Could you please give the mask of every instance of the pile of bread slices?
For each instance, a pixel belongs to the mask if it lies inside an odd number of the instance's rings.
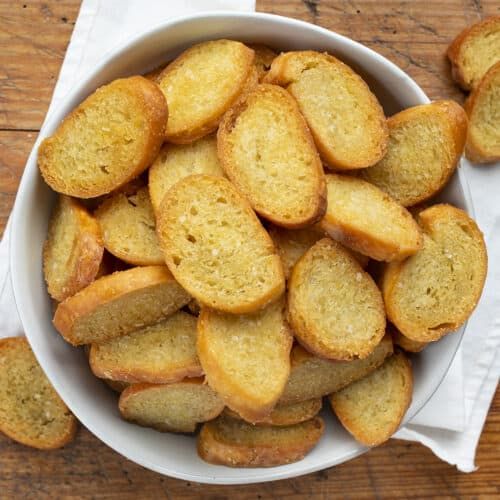
[[[55,301],[54,326],[74,346],[86,346],[92,372],[120,393],[118,405],[124,419],[162,431],[193,432],[202,424],[197,440],[200,457],[210,462],[233,466],[272,466],[299,460],[319,441],[325,424],[319,414],[324,396],[346,429],[360,442],[372,447],[385,441],[397,430],[412,399],[412,371],[406,352],[416,352],[463,325],[476,306],[485,280],[487,259],[481,231],[465,212],[448,204],[432,205],[432,197],[446,185],[456,168],[467,138],[467,114],[458,104],[446,100],[406,109],[387,119],[375,95],[359,75],[334,56],[309,50],[275,54],[270,48],[217,39],[193,46],[162,68],[149,74],[116,80],[98,89],[69,114],[38,150],[38,165],[46,183],[60,195],[51,218],[43,258],[48,292]]]

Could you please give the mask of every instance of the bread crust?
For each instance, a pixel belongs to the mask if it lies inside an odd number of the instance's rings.
[[[198,438],[197,445],[198,453],[201,458],[209,463],[234,467],[269,467],[287,464],[301,460],[317,443],[324,431],[324,422],[319,416],[292,427],[300,427],[303,431],[302,440],[288,441],[286,444],[250,446],[243,443],[239,443],[236,439],[232,442],[218,440],[215,430],[216,423],[212,422],[203,425]],[[258,432],[259,428],[255,427],[253,431]]]
[[[195,432],[198,423],[214,419],[223,411],[224,407],[222,401],[210,408],[201,420],[191,421],[186,422],[184,425],[176,427],[165,422],[155,425],[133,417],[130,413],[129,405],[133,403],[134,397],[145,392],[153,391],[167,391],[176,387],[185,388],[187,392],[189,388],[194,386],[204,387],[206,391],[213,392],[205,383],[204,378],[193,378],[170,384],[157,384],[143,383],[133,384],[128,387],[121,393],[118,404],[119,409],[121,414],[124,419],[135,423],[142,426],[153,428],[161,432],[174,432],[178,433]]]
[[[471,297],[470,303],[452,319],[448,318],[446,322],[436,325],[428,325],[418,324],[406,317],[393,296],[398,287],[404,285],[401,281],[401,275],[409,261],[393,262],[386,266],[382,275],[380,284],[384,299],[387,317],[404,336],[413,341],[422,342],[429,342],[438,340],[445,335],[458,329],[468,318],[476,307],[481,295],[487,272],[487,257],[486,248],[482,234],[475,222],[462,210],[447,204],[438,204],[421,211],[418,215],[417,221],[421,227],[425,235],[432,239],[433,234],[437,229],[433,227],[436,221],[457,220],[463,231],[470,235],[479,245],[479,254],[472,256],[479,264],[479,273],[475,295]]]
[[[388,133],[384,112],[378,101],[362,78],[347,65],[330,54],[311,51],[297,51],[280,54],[273,62],[269,71],[262,81],[266,83],[274,83],[285,87],[295,98],[308,124],[317,147],[324,162],[333,170],[350,170],[369,167],[379,161],[384,155],[387,149]],[[371,149],[367,144],[366,136],[364,143],[359,145],[356,158],[345,159],[339,154],[338,149],[332,142],[332,134],[319,129],[314,122],[313,117],[305,107],[302,97],[295,88],[295,84],[300,80],[302,72],[321,65],[332,66],[356,87],[356,91],[361,93],[366,100],[372,116],[372,121],[377,121],[377,126],[372,130],[367,128],[366,133],[373,132],[373,138],[374,145]],[[322,92],[322,88],[309,90],[319,96]],[[368,127],[368,118],[365,123]]]
[[[471,75],[466,75],[467,71],[462,60],[463,55],[462,52],[467,41],[481,35],[482,33],[490,28],[500,24],[500,16],[491,16],[466,28],[461,32],[457,36],[450,45],[447,50],[447,55],[451,64],[452,78],[465,90],[469,90],[473,89],[478,85],[479,81],[472,80]]]
[[[163,141],[168,115],[168,108],[164,97],[157,84],[139,76],[134,76],[128,78],[116,80],[98,89],[66,116],[52,137],[44,139],[38,150],[38,165],[42,175],[49,186],[56,191],[65,194],[82,198],[93,198],[110,192],[125,184],[142,173],[151,163],[157,155]],[[61,160],[58,156],[56,142],[59,136],[71,136],[78,133],[77,128],[80,119],[90,110],[98,109],[103,100],[109,99],[116,91],[133,96],[140,104],[140,110],[136,110],[137,114],[142,113],[147,125],[142,129],[146,136],[145,144],[138,159],[130,160],[116,176],[108,175],[106,180],[84,185],[79,185],[66,176],[62,176],[55,172],[55,164]],[[94,166],[100,160],[94,159]]]
[[[386,363],[396,361],[398,366],[395,369],[399,370],[404,380],[404,391],[401,395],[401,403],[396,414],[391,415],[392,421],[392,425],[388,427],[380,435],[375,436],[365,429],[357,424],[355,420],[355,415],[351,414],[352,411],[349,399],[343,400],[340,393],[334,393],[329,398],[332,409],[342,424],[359,443],[370,447],[377,446],[388,440],[396,431],[399,427],[404,416],[411,403],[413,390],[413,375],[409,359],[400,352],[393,355]],[[353,384],[362,384],[367,382],[376,372]],[[385,369],[383,364],[378,370]],[[349,386],[342,391],[349,391]]]
[[[334,207],[329,207],[319,226],[331,237],[351,249],[376,260],[383,261],[401,260],[416,253],[422,246],[422,236],[419,228],[409,212],[376,186],[357,178],[332,174],[327,174],[327,188],[334,190],[335,182],[347,183],[351,185],[353,193],[363,191],[371,193],[372,202],[377,204],[381,207],[386,206],[398,212],[400,223],[406,223],[406,232],[407,242],[392,237],[388,237],[386,231],[382,231],[374,226],[367,229],[358,224],[359,220],[354,213],[351,220],[338,215]],[[386,226],[390,224],[390,220],[382,221]],[[365,207],[370,210],[375,207]]]
[[[72,329],[79,318],[91,314],[98,307],[141,289],[152,287],[163,284],[170,284],[174,287],[178,287],[179,296],[186,300],[180,300],[179,308],[188,303],[191,298],[177,284],[168,269],[164,266],[136,267],[125,271],[119,271],[96,280],[84,289],[59,304],[56,310],[53,321],[54,326],[67,341],[74,345],[81,345],[95,341],[90,337],[84,341],[76,337]],[[113,335],[108,338],[112,338],[120,335]],[[121,335],[128,333],[123,331]]]
[[[356,259],[338,243],[328,238],[324,238],[311,247],[299,260],[293,269],[288,288],[288,319],[295,333],[296,339],[309,351],[323,358],[342,361],[367,358],[385,335],[385,317],[383,300],[377,287],[370,276],[362,268]],[[366,290],[369,307],[363,307],[358,303],[359,309],[358,313],[362,315],[362,310],[371,311],[372,324],[363,328],[371,333],[362,344],[358,338],[352,340],[352,342],[340,343],[338,337],[342,334],[342,339],[347,341],[347,335],[353,337],[360,334],[353,330],[346,334],[343,326],[338,326],[337,338],[325,338],[324,328],[316,318],[312,318],[312,313],[317,314],[316,307],[322,296],[332,299],[327,290],[323,290],[323,295],[316,294],[313,300],[314,306],[309,300],[311,295],[306,291],[300,294],[300,287],[305,288],[310,281],[312,276],[317,276],[314,270],[317,260],[324,260],[332,265],[338,260],[341,266],[357,277],[352,282],[355,287]],[[323,318],[329,314],[327,310],[320,307],[319,311]],[[342,307],[339,303],[335,307]]]
[[[254,51],[239,42],[221,39],[213,41],[205,42],[195,45],[185,51],[169,64],[166,67],[157,79],[159,86],[163,89],[165,80],[182,67],[189,66],[190,57],[198,51],[222,43],[233,43],[239,45],[242,70],[237,80],[233,82],[233,88],[222,106],[214,109],[201,121],[191,123],[175,129],[168,123],[165,138],[170,142],[177,144],[187,144],[208,134],[216,130],[223,115],[229,108],[237,102],[238,98],[256,84],[258,80],[257,72],[254,66]],[[173,107],[170,112],[175,114],[175,107]],[[167,101],[170,96],[166,95]]]
[[[277,225],[289,228],[301,228],[315,223],[324,215],[326,208],[326,187],[322,164],[316,151],[313,139],[294,99],[284,90],[279,86],[267,84],[260,84],[235,106],[225,114],[220,124],[217,136],[217,144],[219,157],[223,168],[228,177],[241,193],[246,196],[257,213]],[[287,217],[283,210],[278,210],[271,208],[269,199],[260,192],[261,187],[250,174],[245,181],[245,174],[250,172],[257,165],[244,161],[242,165],[239,161],[237,151],[232,150],[237,148],[232,135],[236,124],[242,114],[257,104],[259,100],[269,101],[275,104],[277,113],[287,113],[286,126],[295,128],[295,133],[301,138],[313,159],[308,169],[307,180],[314,186],[311,190],[314,195],[303,200],[304,205],[299,214],[298,206],[294,209],[295,214]],[[268,183],[279,182],[279,177],[293,177],[294,172],[285,171],[276,179],[269,173],[267,177]],[[283,143],[281,151],[286,147]],[[282,193],[286,197],[288,193]],[[268,143],[273,141],[269,138]]]
[[[276,252],[273,242],[262,226],[247,200],[245,200],[226,178],[203,175],[193,175],[181,180],[169,190],[162,203],[157,218],[157,230],[167,265],[177,280],[200,304],[222,311],[238,314],[250,313],[261,309],[281,296],[285,288],[284,275],[280,259]],[[248,292],[247,297],[243,296],[238,303],[231,303],[217,292],[213,292],[209,297],[206,288],[202,290],[200,285],[189,271],[183,270],[176,262],[175,255],[180,247],[175,238],[182,238],[175,231],[181,232],[182,226],[177,213],[180,209],[177,205],[183,197],[193,186],[197,189],[196,196],[202,196],[206,198],[209,193],[222,193],[227,203],[235,207],[242,215],[248,227],[248,232],[253,233],[254,241],[260,243],[262,252],[267,253],[270,258],[267,266],[269,282],[266,288],[260,287],[261,292],[257,294]],[[233,265],[237,266],[236,257],[227,257]],[[187,214],[189,210],[185,207],[181,214]],[[221,251],[218,247],[213,249],[217,254]],[[183,246],[185,239],[182,234]],[[255,283],[250,283],[255,289]]]
[[[93,281],[98,273],[103,256],[104,249],[101,232],[98,223],[77,201],[62,194],[53,212],[49,224],[48,235],[43,247],[43,261],[44,275],[48,291],[52,298],[58,301],[63,301],[85,287]],[[57,242],[55,238],[53,226],[57,223],[58,218],[63,210],[70,210],[75,218],[77,227],[65,268],[57,270],[64,275],[63,283],[59,285],[51,280],[49,269],[54,261]]]
[[[469,127],[467,135],[466,148],[466,155],[469,160],[475,163],[488,163],[500,160],[500,132],[498,135],[499,140],[495,148],[490,150],[483,144],[481,144],[481,139],[479,135],[474,133],[474,128],[475,122],[481,120],[481,116],[475,117],[476,109],[479,109],[481,105],[480,101],[487,96],[491,88],[493,79],[500,78],[500,60],[490,68],[480,81],[476,87],[469,96],[464,105],[466,113],[469,117]]]
[[[429,343],[427,342],[421,342],[410,339],[406,337],[398,330],[392,325],[388,323],[388,328],[387,328],[390,333],[394,343],[396,345],[403,349],[404,351],[412,353],[417,353],[422,351]]]
[[[32,426],[37,424],[34,422],[16,422],[12,420],[12,416],[4,414],[0,411],[0,431],[12,439],[24,445],[43,450],[50,450],[60,448],[64,446],[74,439],[78,426],[78,422],[74,416],[70,414],[63,432],[58,436],[52,440],[44,439],[40,437],[33,439],[28,436],[22,426],[28,425]],[[25,337],[10,337],[0,339],[0,353],[2,357],[2,369],[5,373],[9,371],[9,367],[5,366],[7,359],[19,359],[26,356],[26,363],[38,364]],[[65,404],[52,387],[51,397],[58,402],[59,409],[64,413],[69,412]],[[26,375],[30,377],[34,376],[32,371],[27,365],[26,369],[30,371]],[[35,394],[25,395],[31,399]],[[41,376],[45,377],[42,371]]]

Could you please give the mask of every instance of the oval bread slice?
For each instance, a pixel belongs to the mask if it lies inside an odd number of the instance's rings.
[[[283,88],[273,85],[261,84],[236,106],[226,113],[220,125],[217,137],[218,154],[225,172],[236,187],[249,201],[258,214],[280,226],[296,228],[312,224],[321,218],[325,211],[326,190],[322,165],[307,126],[293,98]]]
[[[287,464],[301,460],[318,442],[324,432],[324,422],[319,416],[305,422],[294,425],[282,427],[260,427],[230,418],[219,417],[218,419],[203,425],[198,438],[197,446],[199,455],[205,462],[233,467],[269,467]]]
[[[44,450],[59,448],[72,441],[77,429],[77,421],[53,388],[38,363],[25,337],[0,338],[0,430],[12,439],[25,445]]]
[[[124,184],[144,171],[156,157],[163,141],[168,114],[165,98],[156,84],[140,76],[134,76],[129,78],[116,80],[100,88],[87,98],[64,119],[54,134],[42,142],[38,151],[38,164],[43,177],[49,186],[57,192],[82,198],[91,198],[108,193]]]
[[[101,228],[105,247],[109,252],[125,262],[135,265],[160,265],[164,263],[164,258],[161,250],[156,232],[156,226],[154,214],[147,187],[143,187],[133,194],[118,193],[106,199],[94,213]]]
[[[310,351],[322,357],[337,360],[352,360],[358,358],[366,358],[373,351],[384,335],[386,325],[382,297],[374,281],[361,267],[354,257],[338,243],[325,237],[308,250],[294,267],[288,286],[288,318],[298,341]]]
[[[190,379],[171,384],[157,385],[143,383],[131,385],[121,393],[119,401],[119,410],[124,419],[145,427],[150,427],[163,432],[179,432],[186,433],[195,431],[198,424],[215,418],[225,409],[222,401],[214,391],[206,384],[202,378]]]
[[[298,105],[308,124],[318,149],[325,163],[333,169],[346,170],[368,167],[379,161],[385,154],[388,136],[385,117],[381,106],[364,81],[350,67],[331,55],[312,51],[285,52],[275,59],[264,81],[284,86],[297,101]]]
[[[43,256],[43,267],[45,279],[49,293],[54,300],[61,301],[74,294],[92,282],[98,273],[104,250],[101,231],[97,222],[77,201],[69,197],[61,195],[58,200],[50,218],[47,238],[44,245]]]
[[[407,352],[412,353],[417,353],[422,351],[429,343],[427,342],[421,342],[410,339],[406,337],[394,327],[389,324],[388,328],[392,337],[394,344],[398,346]],[[389,329],[389,325],[392,327]]]
[[[466,101],[465,106],[466,111],[469,117],[469,126],[467,134],[466,147],[466,155],[472,161],[478,163],[486,163],[500,160],[500,61],[492,66]]]
[[[89,363],[93,372],[97,377],[130,383],[147,382],[157,384],[178,382],[186,377],[200,377],[203,373],[196,353],[196,318],[186,312],[178,311],[165,320],[127,335],[99,344],[92,344],[90,351]]]
[[[170,113],[166,131],[166,138],[169,142],[182,144],[191,142],[216,130],[224,112],[232,106],[245,89],[248,80],[252,77],[254,69],[254,52],[240,42],[221,39],[202,43],[192,46],[170,63],[158,78],[159,85],[167,100]],[[254,76],[256,84],[257,76],[256,71]]]
[[[462,88],[468,90],[476,88],[482,78],[491,66],[500,60],[500,16],[492,16],[464,29],[455,39],[448,49],[447,54],[452,66],[452,75]]]
[[[270,238],[248,203],[226,178],[200,175],[183,178],[168,191],[157,215],[157,225],[160,242],[164,252],[167,265],[179,283],[203,305],[233,313],[244,313],[256,311],[280,296],[284,290],[284,277],[281,263]]]
[[[375,348],[371,354],[364,359],[359,359],[351,361],[333,361],[318,357],[307,351],[299,345],[295,345],[291,352],[291,367],[290,376],[275,411],[283,405],[289,405],[299,403],[314,398],[320,398],[344,388],[351,383],[362,378],[380,366],[388,356],[393,353],[393,345],[390,335],[385,335],[381,341]]]
[[[372,167],[359,171],[360,176],[380,188],[404,206],[412,206],[431,198],[444,187],[455,170],[464,149],[467,127],[467,117],[462,107],[453,101],[437,101],[432,103],[408,108],[388,118],[389,142],[387,153],[381,161]]]
[[[419,227],[409,212],[381,190],[369,183],[354,177],[331,174],[327,176],[328,205],[327,211],[319,226],[330,236],[349,248],[380,261],[400,260],[417,252],[422,247],[422,237]]]
[[[433,206],[420,212],[417,219],[424,233],[424,245],[421,251],[404,261],[390,263],[386,268],[382,277],[381,286],[388,318],[405,337],[420,342],[434,341],[455,330],[466,321],[476,306],[483,288],[487,269],[487,255],[483,237],[475,222],[463,211],[450,205],[441,204]]]
[[[224,174],[217,155],[217,143],[215,135],[210,135],[189,144],[181,145],[165,144],[162,148],[158,156],[149,170],[149,191],[153,208],[157,212],[166,193],[172,186],[180,180],[190,175],[201,174],[216,176],[223,176]]]
[[[266,418],[271,412],[284,389],[290,370],[290,360],[289,356],[293,338],[284,317],[284,300],[279,300],[261,311],[252,315],[231,315],[208,309],[202,309],[198,321],[198,336],[197,345],[198,355],[209,385],[221,396],[227,406],[238,413],[247,421],[256,422]]]
[[[74,345],[100,343],[156,323],[166,318],[188,303],[192,299],[176,281],[165,266],[149,266],[120,271],[100,278],[73,296],[60,303],[57,307],[53,321],[55,327],[68,342]]]
[[[342,424],[353,436],[357,441],[367,446],[377,446],[388,440],[396,431],[399,427],[412,399],[413,379],[410,361],[401,353],[397,353],[387,359],[383,365],[364,378],[331,395],[329,399],[333,410]]]
[[[268,417],[259,422],[255,423],[255,425],[262,426],[285,426],[297,424],[309,420],[318,414],[322,407],[322,398],[316,398],[291,404],[283,405],[279,405],[274,408]],[[240,420],[244,420],[239,414],[226,407],[223,413],[224,416]]]

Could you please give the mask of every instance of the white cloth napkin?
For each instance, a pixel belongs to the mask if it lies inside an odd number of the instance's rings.
[[[500,370],[500,360],[498,354],[500,339],[500,320],[494,316],[499,304],[498,294],[495,295],[494,284],[500,282],[500,204],[495,204],[496,186],[500,186],[500,165],[475,168],[464,162],[474,201],[478,223],[484,232],[488,243],[490,268],[487,284],[480,305],[470,321],[461,347],[444,381],[433,397],[411,423],[397,433],[396,437],[420,442],[432,449],[436,455],[466,472],[474,470],[475,449],[497,384]],[[89,71],[106,51],[111,49],[129,36],[142,31],[164,19],[206,10],[226,10],[251,11],[255,9],[255,0],[186,0],[174,2],[163,2],[155,0],[83,0],[80,11],[57,82],[47,116],[58,106],[79,76]],[[23,335],[21,324],[16,311],[9,271],[9,222],[0,245],[0,336]]]

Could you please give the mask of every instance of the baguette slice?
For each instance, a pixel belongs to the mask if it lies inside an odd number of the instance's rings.
[[[309,420],[318,414],[322,407],[322,398],[316,398],[292,404],[282,405],[277,405],[267,417],[254,425],[263,426],[275,426],[279,427],[297,424]],[[226,407],[223,413],[224,416],[240,420],[244,420],[239,414]]]
[[[217,155],[217,143],[215,135],[211,135],[186,145],[181,145],[165,144],[153,164],[149,170],[149,192],[151,197],[151,201],[155,212],[159,210],[162,200],[169,189],[180,180],[190,175],[201,174],[216,176],[223,176],[224,174]]]
[[[202,378],[190,379],[171,384],[158,385],[143,383],[131,385],[121,393],[119,401],[119,410],[124,419],[145,427],[151,427],[159,431],[189,433],[195,431],[198,424],[215,418],[223,411],[224,406],[218,395],[206,384]]]
[[[119,381],[108,379],[103,379],[104,382],[114,391],[118,393],[119,393],[123,392],[126,388],[130,386],[131,385],[127,382]]]
[[[466,149],[466,155],[472,161],[478,163],[486,163],[500,160],[500,61],[492,66],[466,101],[465,106],[466,111],[469,117],[469,126],[467,134]]]
[[[261,82],[267,73],[270,68],[273,61],[278,55],[275,51],[264,45],[258,44],[251,44],[247,46],[255,52],[254,65],[257,71],[259,82]]]
[[[366,377],[331,395],[329,399],[333,410],[342,424],[353,436],[357,441],[367,446],[377,446],[388,440],[396,431],[399,427],[412,399],[413,379],[410,361],[401,353],[397,353],[387,359],[383,365]]]
[[[289,283],[288,298],[288,318],[298,341],[310,351],[324,358],[338,360],[349,360],[366,358],[373,351],[384,335],[385,329],[385,321],[384,306],[380,292],[372,279],[361,267],[354,257],[338,243],[325,237],[309,249],[294,267]]]
[[[464,29],[454,40],[448,49],[447,54],[452,66],[452,76],[463,89],[468,90],[475,89],[483,77],[492,65],[500,60],[500,16],[492,16]]]
[[[189,48],[168,65],[158,78],[158,83],[169,104],[169,118],[166,131],[166,138],[169,142],[183,144],[191,142],[216,130],[224,112],[231,107],[245,90],[249,80],[253,78],[257,81],[257,74],[254,68],[254,52],[240,42],[224,39],[200,43]]]
[[[296,404],[314,398],[320,398],[342,389],[351,383],[364,377],[380,366],[388,356],[393,353],[393,345],[390,335],[386,335],[369,356],[364,359],[349,361],[333,361],[315,356],[298,345],[294,346],[291,352],[291,369],[290,376],[277,406]]]
[[[116,272],[97,280],[73,296],[60,303],[57,307],[53,321],[55,327],[68,342],[74,345],[79,345],[104,342],[156,323],[166,318],[188,303],[191,299],[176,281],[165,266],[135,267],[125,271]]]
[[[39,365],[25,337],[0,338],[0,430],[11,438],[25,445],[44,450],[59,448],[72,441],[77,429],[77,421],[53,388]]]
[[[302,255],[318,241],[326,236],[325,232],[317,225],[302,229],[292,230],[273,226],[269,228],[269,233],[277,249],[281,259],[286,279],[289,279],[293,268]],[[352,254],[364,269],[367,265],[370,258],[357,252],[351,251]]]
[[[284,86],[295,98],[310,128],[317,147],[325,163],[334,170],[347,170],[368,167],[379,161],[385,154],[388,137],[387,127],[383,109],[362,78],[348,66],[336,58],[328,54],[311,51],[286,52],[275,59],[264,81]]]
[[[434,341],[455,330],[466,321],[476,306],[483,288],[487,269],[487,258],[486,249],[482,234],[473,220],[463,211],[450,205],[443,204],[433,206],[420,212],[417,220],[424,233],[424,246],[420,252],[404,261],[390,263],[386,268],[382,277],[381,286],[388,318],[405,337],[420,342]]]
[[[130,383],[147,382],[157,384],[178,382],[186,377],[198,377],[203,374],[196,352],[196,318],[180,310],[165,320],[122,337],[116,338],[101,344],[92,344],[89,361],[92,371],[97,377]]]
[[[321,228],[330,236],[349,248],[380,261],[400,260],[417,252],[422,247],[422,238],[421,231],[409,212],[381,190],[369,183],[354,177],[330,174],[327,177],[328,204],[327,211],[320,224]]]
[[[160,265],[164,263],[163,254],[161,250],[155,228],[155,218],[147,187],[143,187],[136,192],[130,194],[118,193],[106,199],[97,209],[95,215],[102,230],[105,248],[111,253],[125,262],[135,265]]]
[[[295,100],[283,88],[273,85],[261,84],[242,101],[226,113],[220,125],[217,137],[218,154],[225,172],[236,187],[249,201],[258,214],[280,226],[295,228],[306,226],[318,221],[324,214],[326,206],[326,191],[323,167],[304,119],[300,113]]]
[[[231,315],[208,309],[202,309],[198,321],[198,338],[197,343],[198,355],[209,385],[221,396],[227,406],[238,413],[247,421],[256,422],[267,418],[281,395],[290,373],[290,351],[293,339],[284,317],[284,299],[272,304],[263,310],[253,315]]]
[[[388,119],[389,135],[389,143],[387,153],[381,161],[372,167],[359,171],[359,175],[364,179],[374,184],[404,206],[412,206],[429,199],[442,189],[456,169],[464,148],[467,130],[467,117],[462,107],[453,101],[437,101],[432,103],[409,108],[394,115]]]
[[[157,226],[160,242],[164,252],[167,265],[180,284],[203,305],[227,312],[240,314],[256,311],[280,296],[284,290],[284,278],[282,266],[271,239],[249,205],[226,178],[200,175],[184,178],[168,191],[157,215]]]
[[[54,134],[42,142],[38,151],[38,164],[43,177],[49,186],[57,192],[82,198],[93,198],[110,192],[137,176],[147,168],[158,154],[160,147],[163,142],[168,113],[165,98],[156,84],[140,76],[134,76],[129,78],[116,80],[98,89],[69,114],[62,122]]]
[[[294,425],[282,427],[260,427],[230,418],[219,417],[218,419],[203,425],[198,438],[197,446],[199,455],[205,462],[233,467],[269,467],[283,465],[301,460],[318,442],[324,432],[324,422],[319,416],[305,422]]]
[[[45,279],[49,293],[54,300],[61,301],[74,294],[92,282],[98,273],[104,250],[101,232],[98,223],[77,201],[69,197],[62,195],[57,202],[50,219],[47,238],[44,245],[43,256],[43,267]]]
[[[422,351],[429,343],[427,342],[421,342],[410,339],[406,337],[398,330],[392,325],[388,324],[388,330],[392,337],[394,344],[398,346],[407,352],[412,353],[417,353]]]

